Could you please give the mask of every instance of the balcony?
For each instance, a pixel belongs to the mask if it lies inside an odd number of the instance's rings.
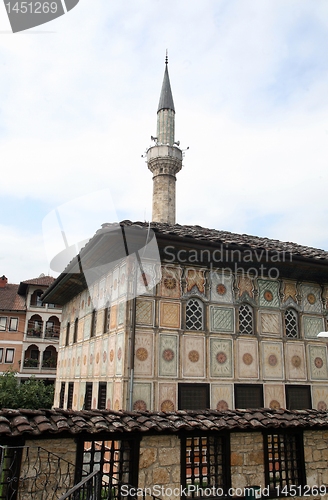
[[[38,368],[39,366],[39,360],[37,359],[29,358],[25,358],[23,368]]]

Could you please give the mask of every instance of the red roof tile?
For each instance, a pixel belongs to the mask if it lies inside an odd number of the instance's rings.
[[[24,297],[18,295],[18,291],[19,285],[13,284],[7,284],[4,288],[0,288],[0,310],[15,311],[25,311],[25,302]]]

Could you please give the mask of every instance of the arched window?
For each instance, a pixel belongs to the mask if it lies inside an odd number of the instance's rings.
[[[254,320],[253,309],[250,305],[246,304],[242,304],[239,308],[239,333],[244,334],[254,334]]]
[[[285,331],[286,337],[291,338],[297,338],[299,337],[298,324],[298,317],[297,312],[293,309],[287,309],[284,314]]]
[[[199,300],[195,298],[191,298],[193,299],[189,299],[186,305],[186,330],[203,330],[203,303]]]
[[[44,305],[42,302],[40,297],[42,296],[43,292],[42,290],[38,290],[34,291],[31,297],[30,305],[36,307],[44,307]]]
[[[35,314],[29,319],[28,324],[28,330],[27,332],[28,336],[41,337],[43,332],[43,321],[40,315]]]
[[[45,336],[48,337],[52,337],[59,338],[60,328],[60,323],[59,319],[55,316],[52,316],[47,320],[46,325],[46,332]]]

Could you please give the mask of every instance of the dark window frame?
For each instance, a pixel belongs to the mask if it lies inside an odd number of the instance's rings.
[[[251,409],[262,408],[264,407],[263,384],[244,384],[234,384],[234,388],[235,406],[236,409]],[[248,395],[253,398],[254,394],[254,390],[258,390],[260,393],[256,396],[260,398],[259,399],[259,405],[253,406],[252,404],[244,406],[239,404],[238,399],[245,397],[247,389],[250,391]],[[240,389],[242,392],[241,394],[237,394]]]
[[[292,307],[288,307],[283,313],[283,317],[284,333],[285,337],[289,339],[300,339],[300,333],[299,316],[298,311]],[[292,313],[293,316],[295,321],[295,334],[290,333],[292,332],[287,333],[286,317],[288,313]]]
[[[180,434],[181,450],[181,484],[183,489],[189,486],[199,486],[199,491],[197,496],[197,491],[192,491],[190,495],[183,495],[183,498],[202,498],[201,488],[207,488],[214,489],[222,488],[226,496],[230,487],[231,489],[231,467],[230,432],[218,433],[194,432],[196,433],[184,433]]]
[[[90,338],[92,338],[96,336],[96,332],[97,318],[97,310],[93,308],[91,320],[90,333]]]
[[[91,410],[92,406],[92,401],[93,383],[91,382],[86,382],[85,395],[84,400],[84,404],[83,409],[87,410]]]
[[[59,396],[59,408],[64,408],[65,390],[66,386],[65,382],[62,382]]]
[[[312,409],[312,405],[311,390],[310,385],[303,385],[285,384],[286,407],[288,410],[292,410],[299,409],[297,410],[306,409]],[[296,391],[303,391],[302,398],[306,397],[307,402],[303,405],[294,405],[295,398],[297,398]],[[294,394],[290,394],[293,392],[294,390]]]
[[[264,461],[265,471],[265,483],[269,488],[269,496],[273,498],[281,497],[292,496],[290,490],[292,486],[296,488],[296,496],[302,496],[302,489],[306,484],[306,475],[304,453],[303,431],[298,429],[272,429],[263,432]]]
[[[66,333],[65,342],[65,346],[69,346],[69,342],[70,326],[70,322],[68,322],[66,326]]]
[[[77,317],[74,322],[73,340],[73,343],[77,343],[78,333],[78,324],[79,320]]]
[[[185,409],[195,410],[210,409],[210,383],[178,383],[178,409],[187,410]],[[182,402],[186,399],[188,399],[188,395],[184,394],[183,395],[183,391],[190,390],[192,400],[195,401],[195,394],[197,389],[204,391],[204,394],[200,397],[204,397],[206,401],[205,405],[200,408],[183,407],[184,403]]]
[[[68,390],[67,405],[67,409],[72,409],[73,404],[74,388],[74,382],[69,382],[68,385]]]
[[[255,333],[255,318],[254,309],[250,304],[246,303],[241,303],[238,309],[238,328],[239,334],[244,335],[254,335]],[[241,331],[241,326],[243,319],[241,319],[241,309],[243,308],[247,308],[251,316],[251,331],[244,331],[247,329],[243,327],[243,331]]]
[[[5,360],[4,362],[8,364],[12,364],[14,363],[15,353],[15,348],[6,348],[5,356]],[[8,362],[9,352],[12,352],[12,359],[9,361]]]
[[[18,331],[18,329],[19,319],[16,317],[10,317],[9,322],[9,328],[8,326],[9,331],[13,331],[14,332]],[[12,326],[12,322],[16,322],[14,329]]]
[[[185,326],[186,330],[191,331],[204,331],[205,315],[205,309],[203,301],[197,297],[190,297],[187,301],[185,307]],[[200,309],[197,311],[190,311],[190,303],[196,303],[200,304]],[[199,327],[194,326],[196,322],[200,323]],[[188,325],[191,321],[194,325]],[[197,316],[200,310],[200,315],[198,318]]]
[[[8,317],[4,316],[0,316],[0,331],[6,331],[7,327],[7,321]],[[2,321],[3,320],[5,321]]]
[[[107,397],[107,383],[105,382],[99,382],[98,389],[98,397],[97,408],[105,410],[106,409]]]

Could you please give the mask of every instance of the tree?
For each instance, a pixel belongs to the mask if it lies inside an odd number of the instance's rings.
[[[38,380],[33,377],[29,378],[25,383],[20,383],[17,378],[15,372],[9,371],[0,375],[0,408],[7,408],[14,409],[23,408],[28,409],[51,408],[53,403],[54,392],[54,388],[52,385],[46,386],[42,380]]]

